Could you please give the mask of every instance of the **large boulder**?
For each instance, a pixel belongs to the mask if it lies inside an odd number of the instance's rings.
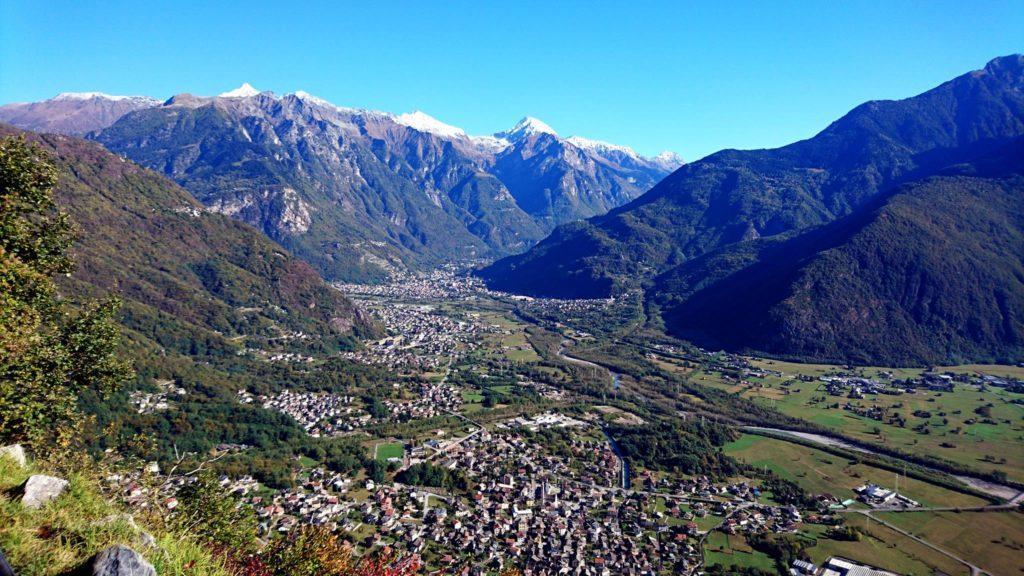
[[[38,509],[45,504],[61,495],[69,485],[68,481],[61,478],[44,475],[32,475],[26,482],[23,487],[22,503],[25,507]]]
[[[11,459],[20,467],[25,467],[26,463],[26,457],[24,448],[19,443],[11,445],[0,447],[0,458],[6,457]]]
[[[153,566],[140,554],[127,546],[115,545],[101,551],[93,558],[91,576],[156,576],[156,572]]]

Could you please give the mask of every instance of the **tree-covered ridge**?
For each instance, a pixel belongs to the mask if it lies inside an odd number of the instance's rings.
[[[766,237],[832,221],[847,214],[895,186],[974,157],[1024,133],[1024,56],[1015,55],[993,60],[984,69],[966,74],[913,98],[897,101],[869,102],[857,108],[812,138],[777,149],[747,151],[725,150],[680,168],[638,199],[603,216],[560,228],[525,254],[503,259],[481,272],[493,288],[534,295],[566,297],[600,297],[647,284],[655,276],[711,250],[740,241]]]
[[[357,337],[374,332],[370,322],[360,317],[349,301],[322,281],[312,269],[246,225],[217,214],[207,213],[187,192],[165,178],[105,151],[101,146],[71,137],[46,135],[27,136],[50,154],[57,168],[56,203],[69,213],[78,237],[72,253],[76,261],[75,273],[63,283],[69,292],[95,295],[113,293],[125,299],[126,326],[167,348],[178,347],[166,337],[180,332],[191,334],[192,340],[227,346],[226,340],[239,336],[280,341],[301,332],[309,337],[296,342],[329,349],[351,345]]]
[[[659,277],[650,297],[664,313],[667,329],[701,344],[841,362],[921,365],[972,361],[1015,362],[1024,356],[1024,167],[1024,141],[1019,140],[992,155],[900,187],[892,195],[836,222],[785,238],[760,240],[727,247],[693,260]]]

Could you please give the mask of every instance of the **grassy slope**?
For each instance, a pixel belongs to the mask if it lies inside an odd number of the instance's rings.
[[[10,491],[38,471],[32,468],[20,469],[8,458],[0,458],[0,546],[16,573],[22,576],[47,576],[63,574],[81,565],[99,551],[111,545],[124,544],[142,553],[154,566],[160,576],[180,576],[201,574],[205,576],[227,576],[227,571],[210,555],[209,550],[186,535],[168,532],[147,526],[144,519],[136,518],[135,523],[156,537],[156,549],[145,549],[138,544],[138,530],[120,515],[126,512],[100,495],[95,479],[81,475],[69,475],[70,486],[63,496],[38,510],[25,509]]]

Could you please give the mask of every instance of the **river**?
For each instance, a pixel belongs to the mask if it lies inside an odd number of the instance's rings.
[[[630,466],[628,461],[623,454],[620,447],[613,437],[602,426],[602,429],[609,443],[619,462],[621,473],[620,483],[623,489],[631,489],[631,475]],[[561,358],[569,362],[606,371],[610,376],[613,389],[617,391],[620,387],[621,376],[619,373],[597,364],[586,360],[570,356],[564,353],[565,347],[563,342],[556,354]]]

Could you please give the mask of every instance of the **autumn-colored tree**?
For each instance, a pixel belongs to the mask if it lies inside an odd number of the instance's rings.
[[[276,540],[265,550],[260,559],[267,571],[260,576],[411,576],[419,572],[421,564],[417,556],[400,556],[389,547],[376,554],[359,557],[354,553],[352,546],[325,526],[306,526],[284,538]],[[244,576],[257,576],[251,572]]]
[[[120,333],[113,320],[118,304],[114,300],[74,309],[58,297],[53,276],[71,272],[71,261],[67,252],[73,238],[67,216],[58,210],[53,199],[53,189],[58,177],[56,170],[40,149],[21,138],[0,139],[0,442],[21,442],[33,447],[55,448],[73,441],[83,419],[78,407],[79,393],[86,387],[105,392],[130,377],[130,366],[114,354]]]
[[[240,502],[223,488],[212,473],[204,472],[197,475],[194,481],[184,485],[177,495],[179,503],[172,516],[171,523],[177,530],[212,544],[225,547],[241,557],[255,551],[257,528],[256,515],[251,507]]]

